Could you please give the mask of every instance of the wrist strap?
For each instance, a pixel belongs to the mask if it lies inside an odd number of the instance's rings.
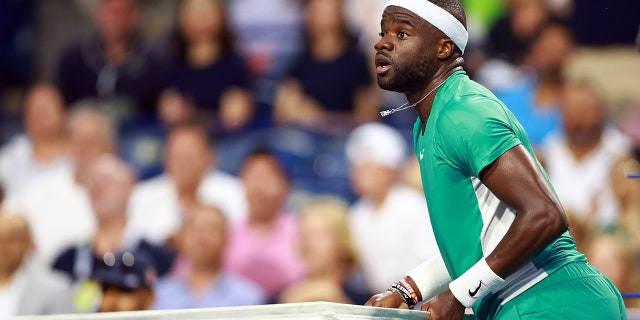
[[[409,309],[413,309],[414,306],[418,303],[418,299],[414,289],[411,286],[405,279],[402,279],[392,285],[388,290],[394,292],[396,292],[401,295],[406,304],[408,305]]]
[[[500,277],[494,273],[483,258],[458,278],[450,283],[449,287],[454,296],[466,307],[468,308],[472,307],[475,303],[487,295],[500,289],[505,281]]]

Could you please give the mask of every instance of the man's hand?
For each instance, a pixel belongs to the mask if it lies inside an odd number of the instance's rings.
[[[431,300],[422,305],[421,310],[430,312],[429,320],[441,320],[443,319],[448,320],[460,320],[464,318],[465,308],[456,298],[449,289],[447,289]]]
[[[404,301],[402,297],[398,293],[390,291],[386,291],[375,295],[366,302],[364,306],[380,307],[385,308],[408,309],[408,305]]]

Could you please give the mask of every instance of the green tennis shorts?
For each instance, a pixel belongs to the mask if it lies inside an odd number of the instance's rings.
[[[492,309],[496,311],[483,314],[480,310],[477,315],[479,319],[509,320],[518,319],[526,320],[535,319],[600,319],[614,320],[627,319],[626,310],[620,293],[610,280],[586,262],[573,262],[561,268],[534,286],[505,304]]]

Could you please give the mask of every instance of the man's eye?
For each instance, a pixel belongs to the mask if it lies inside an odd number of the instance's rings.
[[[378,34],[381,38],[385,36],[386,33],[384,32],[379,32]]]
[[[409,35],[405,32],[402,31],[398,33],[398,37],[401,39],[406,39],[408,36]]]

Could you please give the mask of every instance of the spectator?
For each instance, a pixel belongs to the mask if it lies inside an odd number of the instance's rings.
[[[97,30],[71,46],[62,53],[57,70],[57,82],[67,103],[73,103],[88,98],[95,98],[108,101],[113,108],[112,112],[120,116],[136,115],[143,112],[152,112],[155,108],[156,99],[159,89],[159,79],[158,68],[151,58],[151,54],[144,44],[138,29],[140,12],[135,0],[97,0],[92,14]]]
[[[104,155],[95,161],[90,170],[90,177],[87,189],[95,218],[97,222],[97,229],[93,238],[90,242],[79,244],[69,248],[60,255],[53,265],[54,268],[63,272],[80,284],[79,288],[91,288],[82,285],[93,277],[96,267],[106,255],[126,252],[130,252],[138,256],[145,256],[146,259],[160,275],[166,274],[173,265],[173,254],[161,248],[153,246],[141,238],[127,221],[127,208],[131,192],[135,183],[135,176],[131,168],[125,163],[111,155]],[[87,303],[87,305],[77,306],[82,313],[90,311],[92,304]],[[92,291],[84,292],[80,290],[77,296],[90,295]]]
[[[91,166],[95,160],[105,153],[111,153],[115,150],[116,138],[110,118],[92,104],[88,102],[77,106],[71,113],[67,123],[67,130],[70,156],[73,169],[44,177],[27,186],[21,194],[13,200],[12,204],[24,211],[32,228],[38,256],[42,261],[48,265],[66,248],[88,240],[93,236],[96,222],[87,192],[87,188]]]
[[[282,303],[326,301],[340,303],[364,304],[371,295],[356,287],[351,280],[358,263],[358,257],[352,240],[348,217],[348,207],[345,203],[331,199],[320,199],[305,206],[301,212],[299,231],[299,235],[296,242],[306,268],[306,274],[303,280],[285,289],[278,301]]]
[[[0,307],[0,318],[24,315],[42,315],[60,313],[71,313],[72,305],[70,285],[63,276],[53,273],[30,259],[33,247],[27,221],[21,216],[11,212],[5,208],[0,208],[0,258]]]
[[[585,83],[574,83],[568,85],[564,90],[561,102],[563,118],[563,132],[550,137],[542,147],[541,152],[548,173],[560,200],[567,211],[577,215],[577,219],[595,227],[606,227],[614,224],[618,216],[619,208],[608,182],[610,172],[615,162],[630,151],[630,143],[618,130],[607,126],[606,109],[605,103],[594,89]]]
[[[362,268],[370,291],[379,292],[386,290],[389,284],[402,277],[406,271],[418,265],[437,251],[437,246],[431,230],[427,206],[423,194],[399,182],[400,169],[405,162],[405,142],[402,137],[395,129],[379,123],[372,123],[361,126],[351,133],[346,144],[346,153],[351,169],[351,179],[354,190],[360,197],[351,209],[350,215],[355,244],[360,255]]]
[[[215,207],[194,207],[189,211],[182,229],[179,235],[179,252],[184,261],[186,268],[177,272],[166,278],[159,281],[155,288],[156,298],[154,309],[181,309],[255,305],[264,303],[265,299],[261,289],[254,283],[226,271],[223,266],[223,258],[228,242],[227,222],[223,213]]]
[[[134,192],[132,199],[131,216],[137,230],[141,230],[144,238],[155,244],[163,244],[173,236],[181,227],[184,212],[188,212],[190,208],[198,204],[216,205],[225,213],[230,221],[239,221],[246,212],[247,203],[244,190],[240,181],[236,178],[215,169],[212,165],[215,161],[215,156],[206,132],[204,128],[194,122],[177,124],[170,131],[168,137],[164,163],[165,173],[160,176],[141,183]]]
[[[156,275],[151,263],[146,260],[144,255],[140,256],[129,252],[126,252],[115,255],[112,253],[107,255],[101,260],[94,273],[93,278],[100,286],[102,292],[102,296],[100,304],[98,308],[98,312],[111,312],[134,311],[148,310],[152,306],[154,299],[154,294],[152,289],[156,279]]]
[[[31,181],[41,176],[63,170],[68,170],[70,165],[67,153],[67,144],[64,136],[65,106],[59,91],[55,87],[45,84],[40,84],[31,88],[27,94],[24,105],[24,124],[26,131],[26,135],[19,135],[13,138],[0,154],[0,179],[5,187],[8,194],[19,193],[21,189]]]
[[[221,133],[238,130],[248,125],[253,115],[253,101],[250,90],[249,72],[242,58],[235,52],[231,30],[227,23],[224,0],[182,0],[179,5],[178,26],[172,37],[169,51],[173,52],[169,58],[166,79],[166,87],[171,88],[188,100],[192,102],[205,119],[211,119],[210,131]],[[169,108],[166,101],[161,101],[161,108]],[[171,122],[165,115],[164,122]]]
[[[260,285],[268,297],[272,297],[287,286],[300,279],[303,273],[303,267],[295,252],[294,246],[297,229],[296,221],[293,214],[286,212],[285,206],[290,190],[290,182],[282,166],[275,155],[266,150],[257,150],[248,156],[241,171],[241,178],[247,191],[248,209],[248,217],[232,226],[230,243],[226,258],[226,264],[228,269]]]
[[[360,51],[348,29],[342,0],[312,0],[307,2],[305,12],[306,47],[302,55],[293,66],[291,71],[280,86],[276,96],[274,115],[276,121],[286,124],[292,123],[310,127],[325,127],[339,120],[343,123],[349,124],[354,121],[366,121],[378,118],[378,109],[370,94],[371,77],[366,54]]]

